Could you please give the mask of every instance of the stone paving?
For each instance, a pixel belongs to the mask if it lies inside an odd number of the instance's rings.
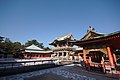
[[[78,73],[74,72],[70,72],[70,68],[72,71],[72,68],[75,68],[73,64],[69,65],[53,68],[47,69],[35,71],[31,72],[25,73],[14,75],[3,77],[0,78],[0,80],[34,80],[32,79],[37,80],[102,80],[102,78],[100,79],[96,78],[96,76],[92,74],[94,76],[91,76],[87,75],[89,76],[82,74],[82,75]],[[106,78],[103,80],[111,80],[108,78],[109,79]],[[102,76],[101,76],[101,77],[105,78]],[[69,68],[68,70],[66,69]],[[110,79],[113,80],[115,79]],[[87,74],[86,72],[85,74]]]
[[[48,74],[39,75],[41,76],[36,76],[24,79],[27,80],[67,80],[69,79],[62,76],[51,73],[46,73]],[[70,78],[69,80],[71,80]]]

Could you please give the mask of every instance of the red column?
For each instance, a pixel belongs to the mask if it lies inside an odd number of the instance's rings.
[[[115,67],[114,60],[112,59],[114,59],[112,55],[114,54],[112,53],[109,46],[107,45],[106,47],[109,59],[111,67],[114,68]]]
[[[115,64],[117,60],[115,54],[113,54],[114,60]]]
[[[83,58],[86,63],[86,52],[84,48],[83,50]]]
[[[78,51],[78,59],[80,62],[80,53]]]
[[[40,56],[43,57],[43,54]]]
[[[70,60],[70,51],[68,54],[68,60]]]

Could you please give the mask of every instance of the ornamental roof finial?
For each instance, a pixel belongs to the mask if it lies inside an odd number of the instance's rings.
[[[87,28],[87,33],[91,31],[94,32],[96,32],[95,28],[92,28],[90,25],[88,29]]]

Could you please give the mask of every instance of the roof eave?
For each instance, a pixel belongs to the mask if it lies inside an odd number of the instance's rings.
[[[105,39],[106,38],[112,37],[112,36],[120,34],[120,31],[116,31],[118,32],[111,33],[107,35],[96,37],[85,40],[78,40],[74,42],[71,43],[75,43],[73,44],[78,45],[79,43],[79,45],[83,43],[83,42],[92,43],[87,41],[90,41],[102,39],[101,41]]]

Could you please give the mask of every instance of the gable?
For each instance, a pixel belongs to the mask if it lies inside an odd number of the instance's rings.
[[[70,32],[69,34],[59,37],[56,39],[58,41],[67,40],[65,39],[74,40],[74,38]]]
[[[89,39],[100,36],[102,36],[104,35],[96,32],[89,31],[91,32],[89,32],[80,40],[85,40]]]
[[[75,39],[71,33],[68,34],[63,36],[61,36],[59,37],[52,42],[48,44],[56,46],[57,41],[58,42],[62,42],[68,40],[66,41],[71,41],[75,40]]]
[[[28,50],[44,50],[38,47],[33,44],[32,45],[25,48]]]

